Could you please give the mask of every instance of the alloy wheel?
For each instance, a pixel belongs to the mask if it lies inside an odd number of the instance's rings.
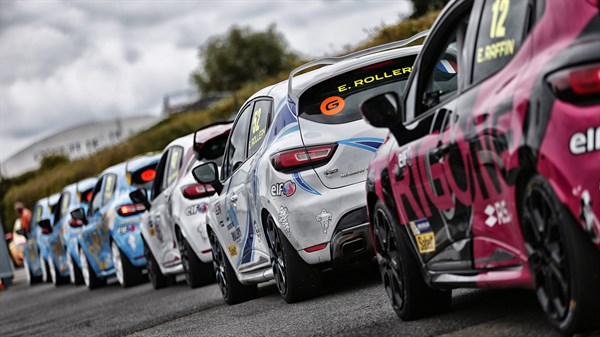
[[[86,255],[85,254],[81,248],[79,251],[79,255],[80,257],[82,274],[86,287],[90,288],[90,273],[89,266]]]
[[[185,244],[186,244],[182,234],[178,232],[177,234],[179,253],[180,251],[180,257],[186,280],[186,281],[189,285],[191,283],[190,278],[190,270],[188,257],[187,250]]]
[[[397,245],[397,241],[392,229],[391,224],[387,215],[382,209],[377,208],[374,219],[374,231],[376,239],[376,247],[379,267],[385,289],[388,296],[392,302],[393,307],[400,311],[404,304],[404,287],[402,275],[403,276],[400,258],[400,253]]]
[[[154,268],[158,268],[159,267],[154,265],[154,259],[151,252],[149,247],[145,244],[144,247],[144,252],[145,258],[147,262],[147,266],[148,276],[150,280],[151,284],[156,285],[157,283],[157,276],[154,272]]]
[[[76,283],[75,276],[75,271],[73,258],[69,252],[67,252],[67,262],[69,273],[69,278],[71,283],[74,284]]]
[[[267,223],[268,232],[270,240],[269,240],[271,248],[271,263],[275,279],[278,289],[281,294],[285,294],[287,291],[286,268],[285,260],[285,256],[281,239],[280,234],[273,219],[269,216]]]
[[[117,280],[122,286],[124,283],[124,275],[122,262],[120,250],[117,245],[113,242],[112,241],[111,246],[112,258]]]
[[[226,269],[225,262],[226,256],[224,256],[224,253],[219,244],[217,239],[211,231],[210,241],[212,250],[213,260],[213,265],[215,272],[215,276],[220,289],[224,297],[228,297],[228,281],[226,276],[225,267]]]
[[[543,308],[552,319],[559,321],[568,315],[571,295],[571,286],[569,268],[564,242],[560,229],[561,226],[557,212],[553,207],[545,192],[535,187],[526,195],[525,206],[523,213],[523,229],[530,266],[536,289],[536,294]]]

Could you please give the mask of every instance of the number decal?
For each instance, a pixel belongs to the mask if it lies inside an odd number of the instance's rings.
[[[258,108],[260,109],[256,110],[253,118],[252,127],[252,133],[254,134],[259,131],[260,127],[260,117],[262,112],[262,108]]]
[[[510,0],[496,0],[492,6],[492,20],[490,30],[490,38],[497,38],[504,37],[506,30],[504,25],[508,12],[510,4]]]

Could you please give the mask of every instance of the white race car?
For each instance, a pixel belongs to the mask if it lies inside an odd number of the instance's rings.
[[[374,256],[366,206],[365,181],[370,160],[385,140],[387,130],[376,129],[363,122],[359,109],[360,103],[373,96],[391,91],[401,93],[420,47],[397,48],[425,35],[421,34],[406,41],[374,48],[338,58],[331,58],[309,63],[293,71],[288,80],[261,90],[248,99],[238,114],[229,138],[220,174],[216,163],[206,163],[193,170],[194,177],[201,183],[212,185],[219,194],[211,199],[207,225],[213,249],[213,259],[218,282],[226,302],[232,304],[252,298],[257,292],[256,284],[275,278],[279,292],[287,302],[295,302],[315,295],[319,289],[321,270],[341,265],[371,262]],[[319,69],[294,77],[296,73],[317,65],[328,65]]]
[[[141,227],[149,277],[154,288],[158,289],[171,283],[177,274],[185,273],[187,283],[193,288],[214,282],[211,248],[205,226],[205,214],[208,209],[208,198],[216,192],[211,186],[197,183],[191,174],[191,169],[204,161],[210,160],[221,162],[227,138],[231,129],[232,122],[225,122],[211,125],[201,129],[195,133],[174,140],[163,150],[151,191],[152,200],[148,201],[145,193],[141,190],[133,191],[130,198],[146,205],[147,212],[143,216]]]

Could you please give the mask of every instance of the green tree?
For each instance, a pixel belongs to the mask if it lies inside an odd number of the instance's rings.
[[[413,7],[413,12],[410,18],[418,18],[424,15],[431,10],[438,10],[443,8],[448,2],[448,0],[411,0]]]
[[[288,50],[287,42],[281,33],[277,32],[276,28],[273,23],[264,32],[256,32],[247,27],[232,26],[224,35],[212,37],[199,50],[200,68],[192,74],[192,80],[200,92],[221,91],[233,91],[242,87],[244,83],[259,82],[270,76],[276,75],[281,71],[289,68],[291,64],[297,57]]]

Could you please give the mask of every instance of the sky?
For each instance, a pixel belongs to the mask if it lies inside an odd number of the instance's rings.
[[[310,59],[340,51],[348,44],[354,45],[368,37],[368,31],[383,24],[395,23],[412,12],[408,0],[348,1],[337,0],[279,1],[221,1],[163,0],[159,1],[111,0],[63,1],[39,0],[0,0],[0,161],[4,160],[30,144],[60,131],[83,123],[128,116],[160,115],[163,95],[191,88],[190,74],[199,67],[198,49],[209,37],[225,33],[231,25],[248,26],[255,30],[263,30],[273,22],[283,34],[291,49]]]

